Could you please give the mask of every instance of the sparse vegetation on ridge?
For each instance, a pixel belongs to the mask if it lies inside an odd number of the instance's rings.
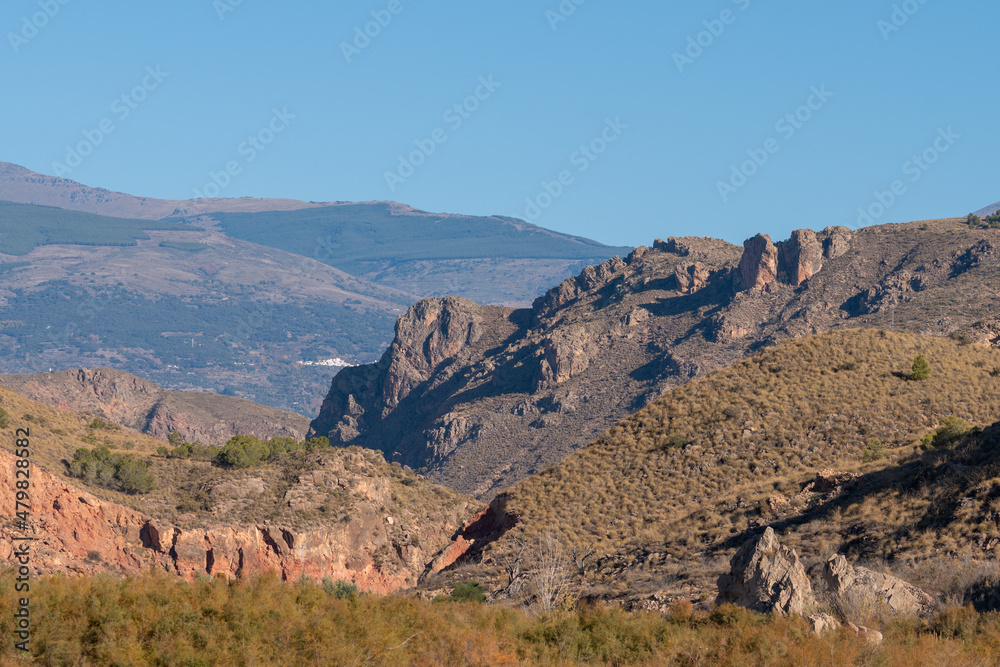
[[[512,539],[530,540],[549,530],[566,546],[595,546],[597,564],[583,579],[624,593],[631,584],[654,587],[657,577],[704,576],[703,583],[713,581],[735,548],[759,526],[787,520],[789,532],[781,538],[810,559],[854,545],[854,557],[892,558],[922,559],[941,553],[985,555],[975,532],[1000,538],[1000,523],[991,519],[968,535],[976,504],[969,517],[928,532],[916,524],[933,506],[961,501],[941,490],[968,488],[947,482],[938,490],[920,470],[938,459],[921,459],[920,441],[925,435],[957,463],[965,455],[953,445],[969,432],[968,424],[990,425],[1000,419],[1000,380],[988,370],[1000,361],[1000,351],[948,339],[866,330],[847,330],[784,343],[676,389],[613,428],[587,448],[511,489],[506,507],[518,525],[486,551],[489,560],[510,550]],[[812,513],[802,490],[827,468],[829,473],[879,485],[818,514]],[[915,354],[926,356],[936,372],[924,382],[907,381]],[[893,484],[919,484],[925,479],[927,490],[892,492]]]

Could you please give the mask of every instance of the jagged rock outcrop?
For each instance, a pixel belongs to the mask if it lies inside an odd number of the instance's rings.
[[[482,333],[482,318],[478,312],[478,306],[472,302],[456,297],[446,297],[435,299],[425,299],[414,305],[397,321],[393,352],[383,387],[384,412],[393,409],[417,386],[428,379],[435,367],[454,356],[465,347],[478,341]]]
[[[780,270],[783,270],[789,283],[794,286],[799,286],[811,277],[820,271],[823,265],[823,248],[814,231],[802,229],[793,231],[789,240],[778,244],[780,257]]]
[[[824,613],[809,615],[808,619],[812,626],[812,631],[816,636],[821,637],[837,631],[841,627],[839,622],[834,618],[828,614]]]
[[[928,594],[916,587],[891,575],[876,572],[860,566],[852,566],[843,555],[835,555],[825,563],[822,574],[830,593],[839,598],[856,596],[883,604],[896,613],[913,616],[927,612],[933,604],[933,600]]]
[[[272,570],[289,580],[305,575],[316,580],[326,577],[354,582],[360,588],[383,594],[413,585],[437,552],[449,542],[467,509],[464,501],[455,506],[454,518],[437,523],[386,514],[386,508],[393,506],[388,479],[364,475],[361,454],[346,452],[341,456],[323,458],[316,469],[301,474],[284,498],[292,511],[311,509],[310,496],[320,491],[338,490],[351,498],[351,511],[341,519],[304,527],[281,521],[211,524],[197,528],[174,524],[97,497],[34,465],[31,469],[31,565],[35,574],[60,572],[91,574],[107,570],[130,574],[152,567],[190,578],[198,574],[235,576]],[[0,510],[8,516],[15,515],[14,456],[0,449]],[[262,488],[262,480],[251,479],[218,484],[210,492],[244,496]],[[0,528],[0,558],[11,559],[12,536],[25,534],[10,522]],[[442,503],[442,497],[432,493],[435,502]]]
[[[343,370],[335,379],[312,430],[336,443],[378,448],[393,460],[427,470],[428,477],[485,499],[574,451],[656,396],[711,369],[730,364],[750,352],[780,341],[847,327],[879,328],[944,335],[998,319],[982,305],[994,302],[990,286],[1000,279],[1000,257],[985,250],[996,230],[973,231],[958,222],[943,221],[926,230],[922,225],[890,225],[854,231],[834,226],[819,232],[798,229],[786,242],[774,243],[763,234],[748,240],[744,248],[708,238],[672,238],[587,269],[536,299],[531,310],[489,309],[466,302],[460,306],[482,318],[481,337],[435,365],[421,359],[425,337],[395,341],[378,364]],[[577,409],[556,414],[517,408],[522,405],[538,406],[571,392]],[[971,340],[1000,341],[1000,325],[983,325]],[[973,248],[976,262],[954,278],[950,270]],[[910,287],[895,309],[886,308],[896,285]],[[449,427],[449,415],[459,415],[470,428]],[[406,382],[396,375],[409,368],[415,369]],[[417,355],[418,362],[397,360],[396,356]],[[405,386],[407,391],[396,394],[385,387]]]
[[[730,560],[731,571],[719,578],[717,604],[730,603],[765,613],[775,612],[781,614],[806,614],[815,604],[811,583],[796,552],[781,545],[772,528],[768,527],[761,536],[746,543]]]
[[[558,309],[575,300],[605,282],[613,275],[621,271],[628,265],[621,257],[616,256],[598,265],[586,267],[578,276],[567,279],[534,301],[532,308],[537,317]],[[636,256],[630,254],[630,261]]]
[[[507,512],[508,497],[504,494],[500,494],[492,500],[490,504],[475,515],[454,535],[450,544],[440,551],[428,567],[426,574],[436,574],[464,561],[509,530],[517,524],[517,517]]]
[[[835,259],[849,252],[852,236],[850,229],[843,227],[828,227],[820,234],[808,229],[794,230],[788,240],[772,244],[769,236],[760,234],[746,241],[737,279],[738,289],[745,291],[764,289],[780,280],[795,287],[800,286],[823,269],[824,261]]]
[[[675,270],[674,275],[677,285],[677,290],[684,294],[691,294],[705,287],[710,277],[710,272],[701,262],[697,262],[688,265],[678,266]]]
[[[305,416],[257,404],[240,398],[208,393],[166,390],[137,376],[110,368],[100,368],[25,375],[0,375],[0,386],[11,388],[27,398],[62,409],[91,412],[95,415],[163,440],[167,439],[171,432],[178,431],[189,441],[199,440],[206,444],[222,444],[238,433],[267,439],[278,437],[304,438],[309,422]]]
[[[495,340],[496,335],[512,329],[506,321],[513,309],[491,306],[482,306],[458,297],[424,299],[411,307],[397,322],[395,339],[378,363],[344,369],[333,378],[330,389],[318,415],[310,427],[308,436],[321,435],[329,437],[332,443],[342,445],[353,443],[364,432],[378,425],[404,402],[415,389],[428,383],[433,376],[444,382],[449,376],[448,368],[457,356],[470,357]],[[436,432],[437,443],[426,442],[421,457],[427,452],[441,451],[441,445],[453,439],[454,428],[451,435]],[[422,416],[438,406],[423,403],[416,410]],[[443,425],[437,424],[427,431],[440,429]]]
[[[760,290],[776,282],[778,271],[778,251],[768,235],[758,234],[744,242],[744,252],[739,265],[738,281],[741,290]]]
[[[851,248],[851,243],[853,235],[849,227],[837,226],[828,227],[823,230],[823,255],[824,259],[835,259],[847,253]]]
[[[564,332],[559,332],[550,338],[545,339],[539,349],[540,354],[537,389],[547,389],[563,383],[587,370],[595,352],[593,338],[583,327],[577,327]]]

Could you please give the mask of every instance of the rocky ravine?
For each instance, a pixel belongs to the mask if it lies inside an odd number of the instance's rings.
[[[383,594],[414,585],[438,551],[446,545],[472,507],[460,499],[429,493],[447,518],[435,521],[394,505],[394,494],[388,478],[365,475],[365,455],[356,451],[317,461],[316,469],[302,473],[284,496],[291,511],[310,509],[311,495],[332,488],[351,508],[342,520],[302,527],[291,521],[274,520],[255,523],[217,523],[195,528],[174,525],[116,503],[103,500],[34,465],[31,469],[31,566],[34,573],[92,573],[109,570],[130,574],[149,568],[161,568],[189,579],[200,574],[234,576],[272,570],[289,580],[305,575],[316,580],[326,577],[355,583],[361,589]],[[0,449],[0,509],[11,518],[15,513],[14,455]],[[11,537],[23,534],[9,522],[0,527],[0,557],[9,561],[12,556]],[[238,498],[260,492],[253,479],[233,482],[225,491]]]
[[[174,431],[178,431],[189,441],[199,440],[206,444],[222,444],[236,434],[251,435],[265,439],[287,437],[302,440],[308,428],[309,420],[302,415],[262,405],[240,398],[208,393],[167,390],[134,375],[113,369],[102,368],[23,375],[0,375],[0,385],[14,390],[27,398],[61,409],[91,412],[108,420],[164,440]]]
[[[484,499],[561,459],[667,390],[775,342],[844,327],[876,327],[939,335],[958,333],[983,342],[1000,342],[1000,313],[992,286],[1000,275],[1000,235],[994,230],[970,230],[955,219],[860,229],[796,230],[788,241],[775,243],[765,234],[747,240],[742,249],[720,240],[701,238],[669,239],[586,269],[536,300],[530,310],[486,307],[454,297],[421,301],[398,320],[394,342],[377,364],[343,370],[335,379],[310,433],[329,436],[334,443],[380,449],[390,458],[425,470],[429,478]]]

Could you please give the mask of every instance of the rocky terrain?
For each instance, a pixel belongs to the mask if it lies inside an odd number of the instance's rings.
[[[478,523],[466,527],[452,543],[456,568],[425,579],[427,586],[444,586],[459,576],[489,582],[499,598],[537,595],[532,578],[558,555],[564,586],[582,598],[614,601],[628,608],[665,611],[674,600],[733,602],[754,609],[806,614],[821,608],[919,615],[953,601],[986,610],[1000,607],[996,587],[1000,574],[994,562],[1000,543],[1000,518],[995,499],[1000,487],[1000,352],[991,346],[947,338],[864,330],[846,330],[788,341],[670,391],[559,464],[497,495]],[[910,379],[911,361],[924,355],[933,369],[929,379]],[[852,599],[854,586],[873,592],[868,601]],[[756,540],[764,533],[767,543],[758,550]]]
[[[778,341],[839,329],[864,326],[935,335],[957,334],[982,342],[1000,341],[996,288],[1000,262],[1000,238],[995,230],[970,230],[957,219],[860,229],[797,230],[788,241],[775,243],[764,234],[749,239],[741,249],[719,240],[700,238],[669,239],[590,268],[547,292],[528,309],[488,309],[460,299],[438,299],[414,305],[397,323],[395,340],[378,363],[345,370],[336,377],[310,432],[329,436],[334,442],[382,449],[386,456],[425,470],[432,479],[486,499],[515,482],[556,462],[666,391]]]
[[[32,575],[56,573],[89,574],[108,571],[133,574],[145,569],[164,570],[190,579],[199,574],[233,577],[272,570],[289,580],[305,575],[319,581],[328,576],[383,595],[413,585],[475,508],[469,500],[447,489],[434,486],[400,466],[387,464],[378,453],[358,449],[291,454],[276,463],[241,471],[221,468],[202,461],[164,458],[153,454],[160,442],[112,424],[91,425],[94,415],[45,406],[5,389],[0,389],[0,404],[8,421],[5,431],[26,427],[31,445],[30,530],[32,541]],[[157,484],[152,492],[132,495],[92,485],[70,476],[67,463],[75,449],[99,444],[148,461]],[[14,517],[16,496],[14,440],[11,436],[0,445],[0,506],[8,517]],[[11,536],[26,534],[12,519],[0,527],[4,545],[0,556],[11,559]],[[118,397],[124,397],[126,378],[116,377]]]
[[[102,368],[26,375],[0,375],[0,386],[7,387],[32,400],[65,410],[87,411],[110,421],[163,440],[175,431],[188,441],[200,441],[206,444],[221,445],[235,435],[249,435],[265,439],[284,437],[302,440],[308,428],[308,419],[299,414],[272,408],[239,398],[208,393],[167,390],[136,376],[115,369]]]

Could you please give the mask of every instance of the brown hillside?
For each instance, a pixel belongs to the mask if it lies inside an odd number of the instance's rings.
[[[244,399],[203,392],[191,392],[167,390],[134,375],[112,369],[104,368],[25,375],[0,375],[0,386],[7,387],[32,400],[67,410],[86,411],[164,441],[172,431],[178,431],[188,441],[199,440],[206,444],[221,445],[235,435],[251,435],[264,439],[279,437],[303,438],[308,427],[308,419],[298,414],[261,405]]]
[[[327,577],[355,583],[361,588],[384,593],[413,585],[436,553],[444,547],[472,509],[469,500],[450,490],[434,486],[401,466],[387,464],[378,453],[356,449],[290,453],[267,465],[237,471],[220,468],[203,461],[165,458],[154,454],[161,442],[115,425],[93,420],[95,416],[46,406],[0,388],[0,405],[9,417],[0,454],[0,488],[4,513],[10,518],[0,529],[8,558],[12,536],[25,533],[13,522],[15,493],[14,429],[29,430],[31,470],[29,535],[34,536],[32,566],[36,573],[94,573],[108,570],[129,573],[154,567],[188,577],[199,574],[235,576],[272,570],[289,580],[304,575],[317,580]],[[89,485],[69,475],[67,463],[77,448],[101,446],[148,461],[157,486],[150,493],[133,495]]]
[[[921,439],[955,416],[979,427],[1000,421],[1000,351],[950,339],[866,330],[849,330],[787,342],[669,392],[560,464],[513,487],[493,506],[504,509],[503,525],[514,527],[476,556],[489,572],[519,547],[550,533],[568,550],[594,554],[582,578],[588,591],[611,591],[618,595],[654,590],[692,591],[714,596],[714,582],[738,547],[769,524],[809,563],[838,552],[857,558],[884,560],[919,573],[924,562],[947,574],[947,559],[995,559],[1000,541],[1000,517],[995,499],[1000,490],[1000,426],[962,436],[939,447],[920,448]],[[909,380],[912,361],[919,353],[929,361],[932,375],[924,381]]]
[[[442,337],[451,338],[450,321],[480,321],[479,307],[464,300],[439,300],[418,305],[399,320],[395,341],[378,364],[343,371],[336,379],[311,430],[337,442],[382,449],[387,456],[425,470],[431,478],[484,499],[559,460],[666,391],[780,341],[842,328],[874,327],[934,335],[959,334],[991,345],[1000,340],[1000,318],[995,287],[1000,281],[1000,231],[970,229],[955,219],[857,229],[797,230],[788,241],[775,244],[765,235],[749,239],[742,250],[720,240],[695,238],[672,239],[590,268],[538,298],[531,310],[497,311],[492,320],[496,335],[488,342],[468,337],[445,355],[428,353]],[[430,311],[447,314],[430,322],[422,314]]]

